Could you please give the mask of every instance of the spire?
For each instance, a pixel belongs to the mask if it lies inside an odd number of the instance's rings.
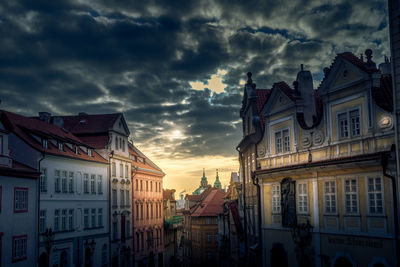
[[[203,177],[201,179],[200,187],[205,188],[206,188],[208,184],[207,179],[205,175],[205,170],[203,167]]]
[[[216,179],[214,183],[214,187],[220,189],[222,189],[221,182],[219,180],[218,169],[216,169]]]

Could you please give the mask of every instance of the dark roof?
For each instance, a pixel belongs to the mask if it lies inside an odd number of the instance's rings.
[[[7,176],[12,177],[25,178],[38,179],[40,176],[40,172],[35,169],[13,160],[12,162],[12,166],[11,167],[5,166],[0,165],[0,176]]]
[[[103,133],[108,132],[112,128],[116,121],[123,113],[115,113],[113,114],[97,114],[85,115],[65,116],[61,116],[64,121],[64,127],[70,131],[75,134],[84,134]]]
[[[337,55],[345,59],[362,70],[368,73],[372,73],[380,71],[379,70],[375,68],[370,69],[366,67],[366,62],[365,62],[350,52],[344,52]]]
[[[277,86],[288,98],[295,102],[298,98],[299,99],[301,98],[295,95],[295,90],[291,88],[290,87],[286,82],[282,81],[280,82],[274,83],[273,87]]]
[[[86,144],[96,149],[103,149],[107,146],[109,142],[109,138],[108,134],[104,134],[100,135],[96,135],[84,136],[80,136],[79,139]]]
[[[213,188],[213,189],[196,207],[193,211],[192,214],[193,217],[208,216],[216,216],[223,211],[223,209],[224,197],[225,193],[215,188]]]
[[[143,158],[145,159],[143,163],[138,160],[136,162],[133,158],[132,161],[132,166],[147,169],[152,170],[158,172],[160,173],[158,174],[165,174],[161,171],[163,170],[160,168],[155,164],[145,155],[135,146],[131,143],[128,143],[128,150],[130,154],[130,155],[138,157]]]
[[[261,114],[261,111],[264,105],[268,99],[271,93],[271,89],[258,89],[256,90],[257,100],[257,112],[259,117],[262,130],[264,130],[264,120]]]
[[[64,143],[69,143],[80,146],[86,146],[83,141],[64,128],[57,126],[53,124],[44,122],[36,118],[31,118],[6,111],[0,109],[0,117],[4,119],[9,128],[8,130],[14,133],[36,150],[49,154],[74,158],[105,163],[109,163],[96,152],[92,150],[92,156],[90,156],[82,150],[80,148],[77,154],[66,145],[63,146],[63,151],[59,150],[51,141],[48,142],[48,148],[44,148],[42,144],[31,135],[33,134],[49,140],[54,140]]]
[[[373,87],[372,90],[372,95],[375,101],[378,106],[386,111],[391,112],[393,112],[394,105],[393,104],[393,96],[392,79],[391,75],[386,75],[388,76],[382,76],[380,79],[380,87]]]

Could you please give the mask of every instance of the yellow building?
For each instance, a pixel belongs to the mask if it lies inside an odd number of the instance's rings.
[[[394,227],[392,185],[387,164],[394,144],[392,88],[390,74],[377,69],[372,59],[372,51],[367,49],[365,61],[348,52],[338,54],[330,67],[324,69],[325,76],[317,90],[313,90],[313,80],[310,72],[303,70],[303,65],[291,89],[285,82],[275,83],[260,112],[264,130],[261,139],[256,142],[257,168],[252,174],[261,184],[262,224],[263,246],[263,262],[265,266],[395,266]]]

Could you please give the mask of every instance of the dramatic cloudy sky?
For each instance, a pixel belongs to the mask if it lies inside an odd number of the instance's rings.
[[[81,111],[92,113],[123,112],[131,130],[135,144],[167,173],[163,187],[192,190],[199,184],[203,166],[210,181],[214,181],[215,169],[219,168],[222,182],[227,184],[231,171],[238,171],[236,146],[242,137],[238,112],[246,73],[251,70],[258,88],[270,88],[273,83],[282,80],[292,84],[301,63],[313,72],[316,86],[322,78],[322,68],[330,65],[336,53],[350,51],[358,55],[371,47],[375,62],[380,63],[389,50],[386,1],[328,1],[304,0],[272,1],[212,0],[190,1],[185,0],[113,1],[109,0],[97,1],[78,0],[70,1],[0,1],[0,108],[28,115],[43,111],[61,115],[75,114]]]

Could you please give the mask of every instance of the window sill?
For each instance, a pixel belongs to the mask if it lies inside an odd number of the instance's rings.
[[[343,214],[343,217],[360,217],[362,216],[358,213],[354,213],[356,214]]]
[[[66,233],[73,232],[76,230],[74,229],[72,230],[64,230],[54,231],[54,233]]]
[[[369,218],[385,218],[386,220],[387,216],[384,214],[367,214],[366,217]]]
[[[14,210],[14,213],[27,213],[28,212],[27,208],[26,210]]]

